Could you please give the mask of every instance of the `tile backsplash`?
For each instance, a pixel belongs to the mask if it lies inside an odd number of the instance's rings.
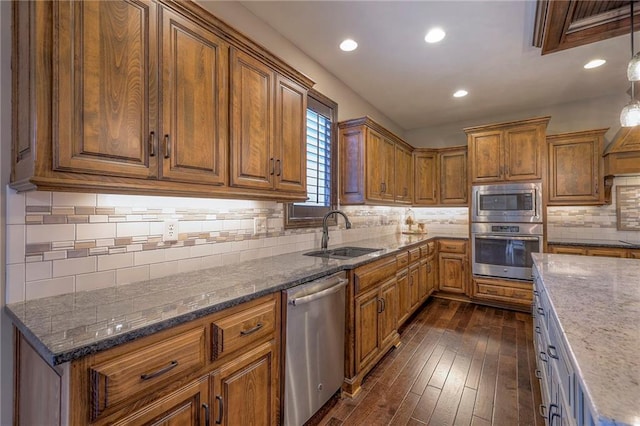
[[[81,291],[122,285],[183,272],[236,263],[262,257],[315,248],[320,244],[320,229],[284,229],[283,205],[277,202],[97,194],[42,192],[17,193],[8,188],[7,227],[7,303]],[[382,235],[399,231],[399,221],[406,208],[396,207],[349,206],[342,208],[349,216],[354,228],[346,232],[342,220],[330,231],[331,244],[339,244],[371,237],[372,232]],[[431,229],[466,229],[467,208],[459,209],[430,209],[425,214],[415,209],[417,217],[427,221]],[[164,220],[178,220],[178,242],[163,242]],[[254,218],[266,218],[267,233],[254,234]]]
[[[612,204],[602,206],[585,206],[547,207],[547,236],[549,240],[556,240],[564,238],[597,239],[617,242],[621,240],[640,243],[640,232],[631,230],[623,231],[617,229],[616,198],[616,186],[633,186],[640,185],[640,176],[619,176],[614,179],[614,186],[612,190]],[[625,207],[629,222],[635,221],[639,231],[640,211],[640,199],[636,195],[636,191],[621,191],[622,196],[626,198],[620,201]],[[625,227],[631,227],[631,222]]]

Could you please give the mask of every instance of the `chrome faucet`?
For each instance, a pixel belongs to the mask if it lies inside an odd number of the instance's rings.
[[[328,232],[328,226],[327,221],[329,217],[333,215],[338,214],[343,216],[345,220],[345,225],[346,229],[351,229],[351,223],[345,213],[339,210],[331,210],[324,215],[323,220],[322,227],[322,231],[321,250],[326,250],[327,249],[329,237]]]

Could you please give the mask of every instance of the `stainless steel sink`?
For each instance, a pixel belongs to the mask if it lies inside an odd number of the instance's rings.
[[[339,259],[348,259],[361,256],[367,254],[378,251],[383,250],[379,248],[349,247],[341,247],[333,249],[322,250],[304,253],[304,255],[317,257]]]

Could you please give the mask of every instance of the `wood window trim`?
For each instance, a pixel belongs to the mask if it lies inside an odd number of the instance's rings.
[[[326,207],[295,205],[295,203],[284,203],[284,229],[309,228],[313,228],[322,226],[322,218],[325,213],[332,209],[337,199],[337,181],[338,125],[338,105],[339,104],[312,88],[308,93],[308,107],[318,112],[329,116],[331,120],[331,189],[330,202],[331,206]],[[336,217],[331,217],[328,222],[331,225],[336,225]]]

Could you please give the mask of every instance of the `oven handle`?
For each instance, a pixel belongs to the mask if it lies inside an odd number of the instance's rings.
[[[517,236],[503,236],[481,235],[475,235],[476,240],[477,239],[490,239],[509,240],[513,240],[534,241],[539,241],[539,237]]]

